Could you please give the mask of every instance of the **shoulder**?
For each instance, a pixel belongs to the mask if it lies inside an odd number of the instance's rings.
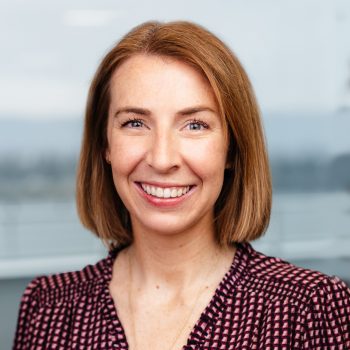
[[[342,280],[334,276],[328,276],[320,272],[296,266],[279,258],[267,256],[257,251],[249,244],[242,244],[243,257],[246,259],[244,272],[239,286],[241,290],[250,295],[254,294],[260,296],[266,304],[274,305],[275,303],[293,305],[299,309],[299,312],[316,312],[330,305],[336,308],[342,308],[342,305],[346,305],[344,311],[350,315],[350,290]]]
[[[242,244],[243,254],[246,259],[246,264],[240,285],[240,290],[252,300],[256,297],[263,302],[265,312],[270,314],[272,323],[279,327],[279,320],[289,320],[288,327],[293,327],[302,335],[303,349],[322,349],[333,344],[345,349],[350,347],[350,290],[343,281],[336,277],[326,275],[320,272],[298,267],[281,259],[267,256],[254,250],[249,244]]]
[[[350,299],[350,291],[344,282],[337,277],[332,276],[328,276],[320,272],[296,266],[279,258],[267,256],[257,251],[249,244],[244,244],[242,247],[247,258],[247,263],[242,283],[242,288],[247,288],[251,291],[265,294],[265,297],[275,299],[283,298],[310,305],[318,300],[320,302],[320,298],[335,299],[339,297],[339,292],[344,297]]]
[[[59,304],[73,301],[82,297],[85,296],[93,295],[108,278],[111,272],[112,259],[110,255],[109,256],[99,261],[93,265],[86,265],[82,270],[61,273],[37,277],[31,281],[25,290],[22,299],[22,303],[29,299],[32,301],[31,305],[35,304],[39,307],[44,304]]]
[[[17,325],[13,348],[17,350],[32,349],[36,348],[44,336],[47,342],[52,341],[57,345],[56,334],[52,339],[53,330],[63,337],[60,341],[64,343],[70,340],[66,335],[66,331],[71,327],[72,322],[76,322],[76,327],[81,328],[81,322],[92,322],[94,312],[99,308],[107,289],[107,285],[111,275],[111,271],[113,260],[112,254],[93,265],[89,265],[79,271],[70,272],[38,277],[31,281],[25,290],[22,297],[18,314]]]

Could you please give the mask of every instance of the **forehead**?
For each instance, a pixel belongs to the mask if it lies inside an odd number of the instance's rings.
[[[129,58],[120,65],[112,74],[110,85],[110,92],[112,100],[120,100],[131,96],[144,99],[148,97],[154,98],[154,95],[166,97],[166,91],[171,91],[173,97],[180,97],[185,101],[190,102],[190,99],[206,99],[207,101],[215,104],[216,99],[212,89],[206,77],[199,70],[180,60],[171,57],[154,55],[138,54]]]
[[[156,68],[156,70],[162,72],[173,69],[173,70],[180,69],[190,75],[195,75],[209,85],[209,83],[206,77],[200,69],[183,60],[179,58],[164,55],[160,55],[143,53],[139,53],[131,56],[124,60],[115,70],[112,75],[112,79],[119,79],[126,69],[130,73],[146,75],[152,72],[152,68]]]

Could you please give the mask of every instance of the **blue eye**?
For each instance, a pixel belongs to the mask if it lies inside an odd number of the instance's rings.
[[[135,119],[130,119],[120,125],[123,127],[138,128],[141,128],[144,124],[142,120],[134,118]]]
[[[208,124],[202,121],[198,120],[194,120],[189,122],[188,126],[190,130],[199,131],[199,130],[208,129]]]

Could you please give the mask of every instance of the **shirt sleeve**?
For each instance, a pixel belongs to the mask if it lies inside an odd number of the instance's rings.
[[[29,283],[24,292],[21,299],[18,316],[17,322],[17,326],[13,346],[13,350],[25,350],[29,349],[33,343],[34,337],[34,332],[35,320],[38,309],[38,294],[40,286],[40,281],[38,277]]]
[[[303,349],[311,350],[324,350],[329,349],[346,350],[350,350],[350,290],[345,283],[336,277],[329,277],[315,290],[311,298],[311,307],[306,316],[305,332],[304,337]]]

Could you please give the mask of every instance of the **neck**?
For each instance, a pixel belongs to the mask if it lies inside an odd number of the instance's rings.
[[[162,285],[172,289],[184,289],[190,285],[194,284],[198,278],[203,278],[203,274],[226,252],[216,244],[213,228],[205,230],[201,228],[186,233],[170,235],[145,232],[138,230],[134,230],[134,241],[128,251],[129,256],[135,278],[139,281],[139,285],[152,287]]]

